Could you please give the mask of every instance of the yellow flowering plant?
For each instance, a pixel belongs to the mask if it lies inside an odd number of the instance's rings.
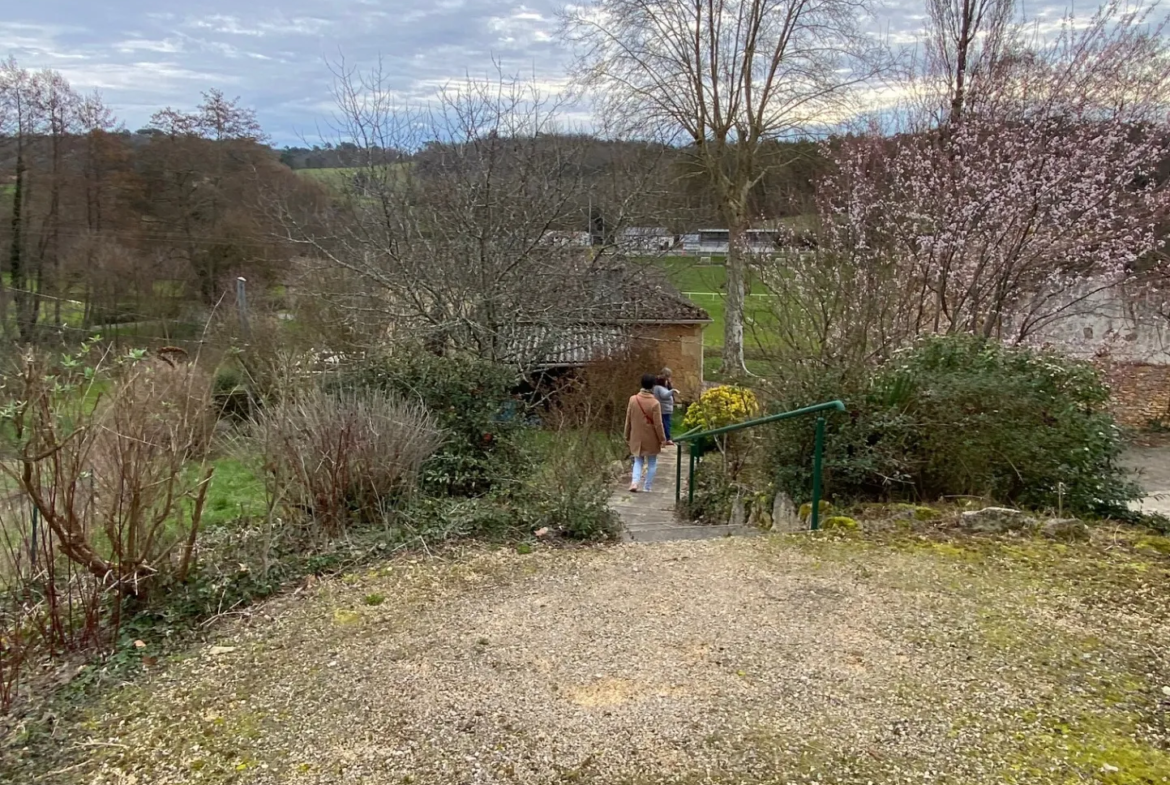
[[[745,388],[732,385],[722,385],[705,391],[697,402],[688,407],[682,422],[683,432],[699,428],[709,430],[741,422],[759,414],[759,404],[753,392]]]

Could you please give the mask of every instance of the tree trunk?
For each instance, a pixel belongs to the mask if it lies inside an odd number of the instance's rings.
[[[26,341],[30,340],[32,326],[28,320],[30,295],[28,291],[24,265],[24,253],[23,240],[24,236],[22,208],[25,200],[25,169],[23,141],[18,132],[11,224],[10,264],[11,284],[16,321],[20,338]]]
[[[746,263],[746,253],[743,243],[743,220],[736,216],[729,221],[729,246],[725,264],[727,297],[725,306],[724,343],[722,354],[723,361],[722,370],[724,376],[733,379],[746,375],[744,352],[744,318]]]

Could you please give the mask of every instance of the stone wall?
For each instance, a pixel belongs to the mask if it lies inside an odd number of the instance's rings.
[[[672,369],[674,386],[679,390],[684,401],[696,401],[702,392],[703,372],[703,329],[705,325],[699,324],[679,325],[639,325],[633,338],[635,345],[641,344],[652,349],[662,364]],[[660,369],[649,369],[655,372]]]
[[[1114,363],[1105,369],[1112,391],[1112,408],[1120,425],[1137,428],[1146,428],[1153,420],[1170,424],[1170,365],[1138,363]]]

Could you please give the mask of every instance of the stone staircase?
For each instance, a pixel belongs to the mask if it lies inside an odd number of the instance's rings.
[[[674,509],[674,498],[677,452],[673,446],[659,455],[657,475],[651,493],[628,491],[630,481],[629,464],[610,500],[609,506],[619,515],[623,526],[623,540],[627,542],[657,542],[674,540],[707,539],[736,535],[759,534],[759,529],[742,526],[694,524],[676,519]],[[684,464],[682,494],[686,494],[686,468]]]

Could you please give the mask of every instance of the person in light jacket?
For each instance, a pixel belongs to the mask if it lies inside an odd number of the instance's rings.
[[[637,492],[645,469],[645,480],[644,491],[651,491],[656,471],[657,457],[667,441],[662,420],[661,405],[652,391],[656,380],[652,374],[644,374],[641,380],[641,390],[628,400],[624,434],[630,453],[635,457],[630,492]]]
[[[652,391],[660,403],[661,407],[664,432],[666,439],[666,446],[673,446],[672,435],[672,416],[679,392],[673,388],[672,379],[672,372],[670,368],[663,368],[659,375]]]

